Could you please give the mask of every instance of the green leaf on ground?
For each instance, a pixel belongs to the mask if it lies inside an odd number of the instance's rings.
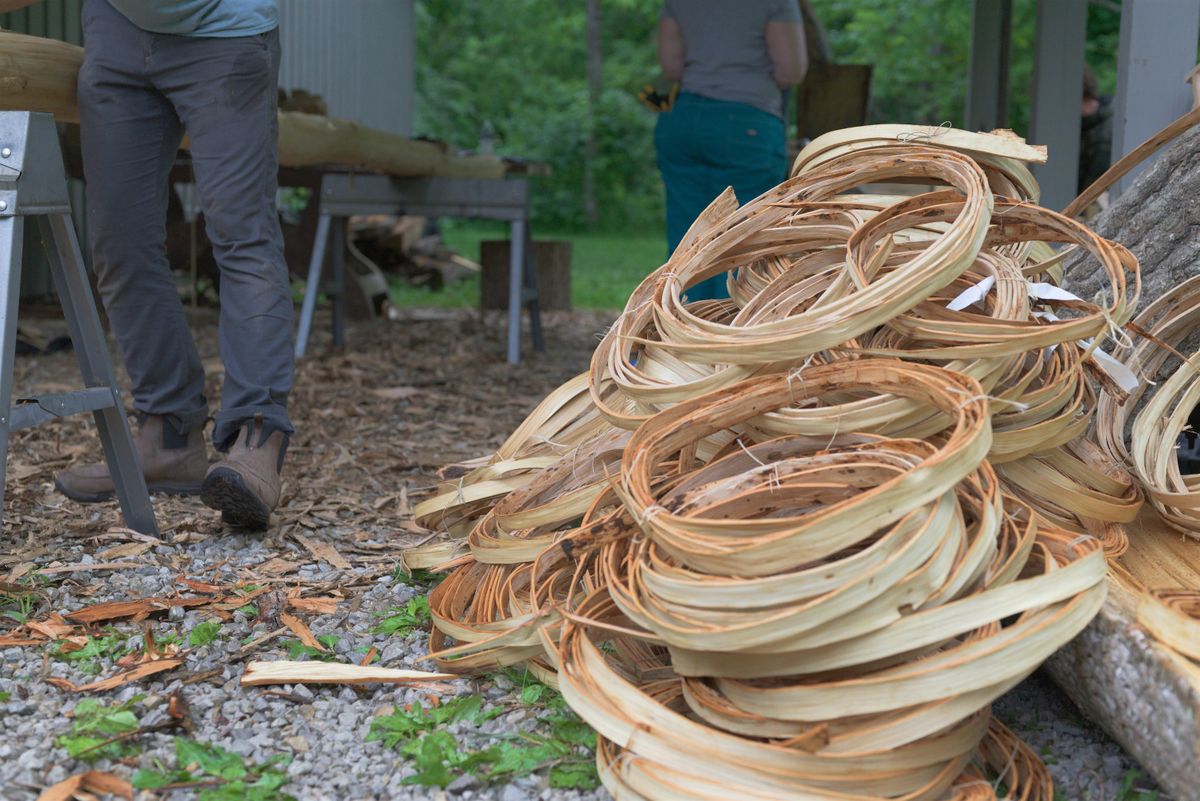
[[[121,758],[137,751],[128,741],[106,742],[113,737],[135,731],[139,728],[138,718],[130,709],[131,702],[107,707],[94,699],[83,699],[75,706],[70,732],[59,736],[55,742],[65,749],[70,757],[90,762],[103,758]]]
[[[306,645],[298,640],[283,640],[279,644],[287,649],[289,659],[296,660],[303,656],[313,660],[329,662],[336,661],[336,655],[327,651],[322,651],[316,648]],[[335,646],[337,642],[337,638],[333,637]],[[324,643],[319,637],[318,640]]]
[[[550,773],[550,786],[554,788],[567,789],[593,790],[599,786],[600,782],[594,758],[559,764],[552,767]]]
[[[248,771],[244,764],[242,757],[215,745],[204,744],[178,736],[175,740],[176,758],[180,766],[189,771],[198,769],[211,776],[229,780],[244,778]]]
[[[404,608],[394,607],[379,615],[383,619],[371,629],[371,633],[389,636],[406,636],[412,632],[428,625],[431,619],[428,600],[425,596],[419,596],[409,600]]]
[[[222,627],[220,623],[215,621],[208,621],[199,624],[193,628],[189,635],[188,641],[190,646],[195,648],[206,646],[214,642],[220,635]]]
[[[403,567],[397,567],[391,575],[394,580],[406,585],[427,589],[439,583],[445,578],[446,574],[442,573],[436,573],[422,569],[417,569],[409,571]]]
[[[129,652],[125,645],[128,636],[116,632],[98,637],[88,637],[85,645],[80,649],[65,651],[66,643],[60,644],[58,650],[52,654],[56,658],[73,663],[77,670],[88,675],[94,675],[100,672],[102,659],[117,659]]]
[[[538,720],[534,731],[501,736],[499,743],[491,744],[498,735],[466,731],[456,738],[442,727],[461,722],[479,725],[504,713],[504,708],[484,709],[480,696],[461,696],[431,709],[419,705],[374,719],[367,739],[382,741],[386,747],[395,748],[414,761],[418,772],[404,780],[406,784],[444,787],[458,775],[472,773],[489,783],[503,782],[548,769],[553,787],[591,789],[599,785],[594,759],[596,733],[566,706],[560,695],[548,686],[531,681],[522,688],[521,697],[537,703],[551,713]],[[527,680],[518,674],[514,681]]]
[[[456,777],[451,767],[463,761],[455,739],[448,731],[438,731],[427,734],[418,740],[412,741],[402,750],[403,754],[410,757],[417,769],[417,773],[404,779],[402,783],[445,788]]]
[[[172,784],[198,782],[214,784],[200,789],[196,797],[198,801],[296,801],[293,797],[279,791],[288,781],[286,766],[291,760],[287,755],[278,755],[257,766],[248,766],[242,757],[215,745],[207,744],[177,736],[174,740],[177,768],[170,769],[158,762],[154,770],[139,770],[133,775],[132,784],[137,789],[153,790]]]

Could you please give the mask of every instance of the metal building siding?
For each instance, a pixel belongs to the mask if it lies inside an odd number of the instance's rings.
[[[280,30],[283,50],[279,86],[289,90],[299,88],[318,94],[326,101],[330,115],[353,120],[369,126],[410,136],[413,116],[415,34],[413,0],[280,0]]]
[[[83,44],[80,20],[80,13],[83,0],[45,0],[24,9],[0,15],[0,27],[14,31],[56,39],[79,45]]]

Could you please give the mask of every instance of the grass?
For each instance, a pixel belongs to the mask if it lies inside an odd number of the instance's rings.
[[[620,310],[633,290],[644,277],[663,263],[666,255],[665,237],[659,231],[628,233],[598,232],[555,232],[535,230],[535,239],[571,241],[572,247],[572,304],[575,309]],[[479,278],[475,276],[437,291],[395,282],[391,289],[391,301],[399,307],[419,306],[445,308],[477,308],[479,303]],[[502,224],[482,222],[455,223],[448,221],[443,223],[443,234],[446,244],[467,258],[478,261],[480,257],[480,243],[485,240],[507,238],[509,229]]]

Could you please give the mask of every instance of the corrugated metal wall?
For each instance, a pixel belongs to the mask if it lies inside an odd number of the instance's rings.
[[[300,88],[323,96],[332,116],[355,120],[369,126],[410,136],[413,118],[415,34],[413,0],[280,0],[282,55],[280,86],[288,90]]]
[[[27,8],[0,15],[0,27],[24,33],[62,40],[78,45],[83,43],[80,22],[80,12],[83,0],[45,0]]]
[[[356,120],[371,127],[411,135],[415,85],[415,29],[413,0],[280,0],[282,57],[280,87],[287,89],[301,88],[323,96],[333,116]],[[0,14],[0,28],[82,44],[80,13],[84,0],[45,0],[22,10]],[[26,241],[26,257],[22,280],[22,296],[39,296],[53,291],[39,243],[31,226]],[[72,205],[82,207],[83,183],[72,180]],[[77,227],[82,228],[82,215],[76,215]]]

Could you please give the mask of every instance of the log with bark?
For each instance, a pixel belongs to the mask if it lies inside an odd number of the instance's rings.
[[[406,177],[431,175],[480,178],[502,178],[507,170],[499,157],[484,155],[456,156],[445,143],[417,140],[364,126],[352,121],[298,112],[280,111],[279,116],[279,164],[287,166],[342,165]],[[60,122],[79,123],[76,96],[77,75],[83,60],[83,49],[63,42],[0,30],[0,110],[49,111]]]
[[[1170,528],[1153,510],[1147,509],[1129,528],[1129,548],[1113,571],[1107,603],[1086,630],[1047,663],[1048,672],[1072,699],[1144,766],[1172,797],[1180,801],[1200,801],[1200,786],[1195,781],[1195,766],[1200,763],[1200,665],[1158,640],[1139,618],[1139,606],[1152,602],[1148,590],[1200,590],[1200,543]],[[1091,223],[1099,235],[1129,247],[1141,264],[1143,286],[1140,303],[1145,306],[1195,275],[1200,252],[1200,201],[1200,127],[1186,131],[1158,157],[1118,199]],[[1100,294],[1102,277],[1087,269],[1083,254],[1074,254],[1066,261],[1071,290],[1087,299]],[[1200,348],[1200,334],[1193,332],[1178,347],[1189,355]],[[1150,380],[1166,379],[1159,371]]]
[[[1145,592],[1129,580],[1153,586],[1200,587],[1200,543],[1182,538],[1148,509],[1130,529],[1130,549],[1120,560],[1129,572],[1109,579],[1109,595],[1101,611],[1083,632],[1046,662],[1048,673],[1087,716],[1096,721],[1142,765],[1175,801],[1200,801],[1200,784],[1195,783],[1196,766],[1200,764],[1200,666],[1155,639],[1138,620],[1138,605],[1144,602]]]
[[[1144,305],[1196,274],[1196,266],[1200,259],[1200,180],[1200,126],[1185,133],[1138,176],[1137,180],[1091,223],[1098,235],[1125,245],[1137,256],[1142,269],[1143,290],[1141,296]],[[1067,262],[1066,274],[1071,277],[1069,289],[1089,300],[1099,291],[1103,277],[1085,269],[1073,269],[1087,258],[1079,253]]]

